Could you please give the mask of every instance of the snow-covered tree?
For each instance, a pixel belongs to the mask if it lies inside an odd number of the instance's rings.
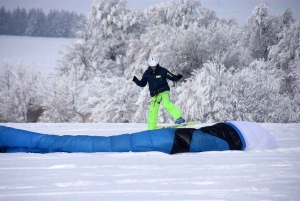
[[[280,68],[287,70],[290,62],[294,62],[294,60],[298,57],[300,57],[299,55],[300,51],[300,21],[297,22],[293,23],[289,26],[290,27],[284,29],[280,34],[280,41],[275,45],[269,47],[269,57],[270,61],[274,63]]]
[[[0,9],[0,33],[1,35],[5,35],[9,33],[9,29],[11,17],[11,12],[6,10],[3,6]]]
[[[98,93],[105,94],[112,87],[111,83],[100,88],[93,83],[100,79],[102,83],[110,83],[113,78],[122,79],[124,72],[124,59],[129,40],[132,38],[138,38],[144,28],[144,21],[142,13],[139,11],[130,11],[127,7],[126,1],[118,0],[110,0],[108,1],[95,1],[84,29],[77,34],[79,39],[64,55],[60,69],[61,74],[70,78],[67,78],[73,80],[74,86],[75,110],[82,115],[91,113],[91,106],[88,100],[90,98],[96,97]],[[92,108],[98,107],[96,103],[93,103]],[[98,103],[103,107],[103,102]],[[97,115],[97,121],[101,121]]]
[[[291,70],[287,77],[285,78],[289,78],[292,81],[288,82],[286,83],[288,83],[288,87],[285,88],[289,89],[289,93],[290,92],[288,95],[291,100],[292,100],[291,107],[293,112],[291,117],[289,118],[287,122],[300,122],[300,55],[298,51],[298,57],[295,58],[294,62],[290,62],[292,63],[288,66]],[[281,88],[281,93],[285,94],[283,90],[282,89],[284,88]]]
[[[151,26],[157,26],[162,24],[169,25],[173,27],[179,27],[183,29],[187,29],[191,26],[200,26],[205,27],[211,22],[217,19],[215,12],[201,7],[200,1],[196,0],[181,0],[178,4],[171,0],[165,3],[161,3],[154,6],[150,6],[146,11],[146,18],[150,25]]]
[[[185,117],[192,120],[199,120],[203,122],[211,122],[230,120],[240,120],[262,122],[292,122],[299,117],[298,113],[299,109],[296,108],[293,100],[289,99],[288,96],[280,94],[280,81],[283,77],[282,70],[274,68],[273,63],[262,61],[254,61],[249,66],[237,70],[232,68],[228,69],[221,65],[212,63],[205,63],[202,69],[194,71],[193,76],[189,79],[177,89],[178,94],[178,99],[176,103],[182,110]]]
[[[175,32],[171,40],[167,43],[165,48],[170,51],[165,55],[168,57],[168,65],[176,67],[174,69],[183,74],[187,78],[189,77],[194,69],[198,69],[202,67],[203,63],[210,61],[216,63],[222,64],[229,68],[233,66],[236,68],[241,67],[250,63],[249,57],[246,56],[245,51],[239,41],[241,34],[241,30],[238,28],[236,23],[232,23],[222,20],[224,21],[215,21],[206,27],[208,28],[192,27],[187,30]]]
[[[140,88],[131,81],[133,76],[140,78],[148,66],[147,61],[149,55],[155,55],[159,57],[161,66],[165,67],[175,74],[182,73],[185,78],[177,84],[169,83],[171,90],[171,100],[182,110],[184,117],[188,120],[213,121],[236,120],[247,120],[263,122],[287,122],[299,120],[298,110],[299,101],[298,90],[299,82],[299,59],[297,41],[298,28],[291,16],[291,12],[287,9],[282,16],[270,16],[266,5],[262,4],[255,8],[247,23],[244,27],[239,27],[234,19],[218,19],[213,11],[201,7],[199,1],[193,0],[183,0],[178,3],[171,1],[150,7],[143,14],[139,11],[130,11],[127,7],[126,1],[120,0],[94,1],[89,18],[84,29],[78,32],[78,41],[64,53],[64,57],[60,64],[60,72],[57,77],[53,88],[49,88],[49,97],[45,102],[50,109],[43,116],[43,121],[124,122],[146,122],[150,99],[148,87]],[[282,92],[283,81],[287,78],[291,78],[288,90],[292,89],[294,96]],[[160,110],[158,122],[166,122],[173,121],[167,112]],[[283,64],[287,67],[293,76],[282,70]]]
[[[49,85],[45,94],[43,104],[46,110],[40,119],[41,122],[56,122],[54,123],[63,122],[83,122],[79,115],[76,111],[75,106],[76,102],[74,88],[74,80],[70,80],[70,77],[65,75],[60,76],[54,76],[47,78],[51,84],[51,88]]]
[[[287,8],[280,17],[283,25],[286,27],[289,27],[293,22],[294,24],[295,20],[292,15],[293,14],[291,9],[289,8]]]
[[[133,122],[137,122],[138,123],[143,122],[143,123],[147,122],[148,118],[148,111],[150,103],[150,96],[148,87],[144,87],[146,88],[141,89],[141,91],[137,89],[136,90],[141,92],[139,93],[137,93],[137,98],[136,102],[132,103],[134,104],[138,107],[137,108],[132,119]]]
[[[253,61],[249,67],[242,68],[236,75],[233,82],[232,86],[233,90],[230,98],[232,99],[235,110],[234,118],[238,120],[244,120],[262,122],[267,121],[272,121],[272,110],[277,108],[272,104],[277,104],[278,100],[279,90],[279,86],[281,75],[271,64],[263,61]]]
[[[40,9],[30,9],[29,13],[28,14],[28,24],[27,28],[25,32],[25,35],[34,36],[45,36],[46,26],[46,17],[42,10]]]
[[[225,21],[227,20],[221,20],[219,21],[215,21],[209,24],[205,35],[202,35],[204,41],[205,46],[208,52],[208,56],[207,60],[209,60],[215,63],[223,64],[225,67],[229,68],[231,67],[238,68],[249,65],[251,63],[251,59],[248,55],[248,53],[242,45],[240,40],[242,36],[242,31],[237,25],[237,23],[231,20]]]
[[[183,1],[177,4],[171,1],[150,7],[146,12],[146,17],[149,22],[146,32],[141,37],[141,39],[134,39],[129,42],[126,61],[129,67],[125,72],[126,77],[129,78],[136,74],[141,74],[145,68],[146,61],[151,53],[160,57],[160,64],[168,68],[170,71],[183,74],[185,79],[191,76],[192,70],[200,68],[204,62],[211,61],[218,62],[229,67],[234,66],[236,67],[250,63],[248,57],[241,56],[245,51],[243,47],[238,43],[240,36],[241,30],[237,27],[237,23],[232,19],[226,20],[218,20],[213,12],[207,9],[201,8],[198,1],[190,0],[192,1]],[[180,14],[181,12],[186,12],[187,16]],[[183,21],[189,26],[182,25]]]
[[[160,65],[164,66],[167,65],[167,58],[165,57],[168,53],[169,49],[166,49],[166,46],[170,40],[172,40],[177,37],[175,36],[177,28],[174,28],[168,25],[161,25],[154,29],[148,27],[147,32],[141,35],[140,39],[131,38],[129,45],[126,56],[126,62],[128,65],[125,71],[125,77],[131,80],[134,75],[138,77],[141,76],[148,66],[147,61],[150,55],[154,55],[158,56]],[[171,71],[173,67],[169,66],[165,66]]]
[[[268,52],[269,54],[268,48],[269,46],[277,44],[278,42],[277,34],[281,31],[280,28],[280,24],[278,24],[278,18],[269,15],[269,7],[263,3],[254,8],[252,15],[249,17],[244,29],[245,36],[243,38],[244,43],[246,47],[249,47],[251,54],[254,59],[268,59]]]
[[[44,83],[43,76],[40,76],[40,73],[31,69],[27,66],[23,66],[21,65],[17,68],[13,67],[12,65],[7,62],[4,62],[0,69],[0,77],[1,81],[0,88],[0,119],[5,122],[9,121],[16,122],[36,122],[43,111],[42,103],[43,99],[42,94],[41,95],[43,88],[41,83]]]
[[[92,38],[98,38],[102,40],[102,49],[105,49],[106,55],[104,59],[108,59],[119,62],[122,71],[123,69],[123,56],[125,55],[128,42],[129,39],[133,37],[135,38],[139,38],[139,36],[144,29],[145,21],[141,12],[137,10],[133,11],[130,11],[127,6],[127,2],[122,0],[110,0],[106,1],[96,1],[93,3],[92,10],[89,17],[86,28],[90,29],[90,33]]]
[[[11,65],[6,62],[4,63],[3,63],[0,69],[0,122],[4,122],[15,121],[16,118],[18,118],[18,115],[16,115],[16,108],[12,101],[14,96],[14,92],[13,81],[14,81],[13,68]]]
[[[227,70],[225,66],[223,65],[211,63],[204,63],[203,68],[193,71],[193,76],[188,79],[187,81],[177,88],[178,98],[175,104],[182,110],[184,117],[190,120],[198,120],[204,122],[209,122],[222,121],[226,120],[231,119],[232,115],[232,106],[229,101],[231,101],[229,97],[231,92],[230,83],[232,82],[232,78],[231,71]]]
[[[132,122],[132,115],[135,111],[134,100],[137,98],[135,90],[132,89],[132,81],[126,80],[121,77],[111,77],[111,79],[107,79],[103,80],[100,78],[96,78],[92,81],[91,85],[95,85],[90,89],[94,89],[93,96],[88,97],[88,101],[89,106],[93,108],[91,118],[93,122],[111,122],[116,123],[120,122],[125,123]],[[102,90],[96,90],[100,88]]]
[[[190,21],[195,19],[196,17],[195,13],[200,6],[200,1],[188,0],[181,0],[181,2],[177,4],[173,1],[169,1],[166,3],[157,4],[156,6],[152,6],[147,9],[146,8],[146,13],[147,19],[151,25],[157,26],[158,25],[165,24],[169,25],[173,27],[178,27],[187,28],[189,27],[189,23]]]
[[[298,94],[300,93],[300,87],[299,82],[300,78],[299,74],[300,64],[300,23],[299,21],[289,24],[289,26],[286,26],[280,34],[280,40],[278,44],[273,46],[269,47],[269,52],[270,50],[269,57],[270,61],[278,68],[283,69],[284,75],[284,79],[281,80],[281,88],[280,93],[285,94],[292,100],[294,100],[293,106],[299,108],[300,102]]]
[[[39,111],[43,110],[42,107],[42,99],[43,97],[41,95],[42,85],[44,81],[42,76],[40,76],[40,73],[31,69],[27,67],[25,67],[17,70],[15,74],[16,81],[16,85],[14,90],[15,92],[16,98],[16,102],[19,107],[18,108],[22,115],[22,121],[28,122],[33,121],[28,118],[32,118],[36,120],[37,120],[37,117],[32,117],[29,115],[34,115],[35,112],[40,113]]]
[[[23,35],[27,27],[27,22],[28,22],[27,18],[27,14],[25,9],[20,9],[18,6],[18,8],[13,10],[11,17],[10,25],[9,26],[11,27],[10,34],[13,35]]]
[[[30,9],[28,13],[23,7],[23,9],[17,8],[12,11],[6,10],[3,6],[0,9],[0,34],[11,35],[23,35],[34,36],[57,37],[74,37],[74,32],[80,29],[82,25],[82,22],[86,20],[86,17],[83,15],[79,15],[74,12],[51,10],[47,15],[40,9]]]
[[[192,27],[187,30],[183,31],[179,29],[173,31],[171,36],[162,49],[168,50],[166,53],[165,51],[163,59],[166,66],[170,67],[171,71],[182,74],[184,76],[183,80],[191,76],[193,70],[197,69],[203,65],[203,62],[208,60],[209,58],[208,42],[206,41],[204,37],[207,36],[207,29],[203,29],[198,27]]]

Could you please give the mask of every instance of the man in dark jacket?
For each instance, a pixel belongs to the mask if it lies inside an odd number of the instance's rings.
[[[169,80],[176,81],[180,80],[183,76],[181,74],[175,75],[171,73],[166,69],[160,66],[157,57],[151,56],[148,60],[149,67],[144,73],[141,80],[137,79],[134,75],[133,80],[139,87],[145,87],[148,82],[151,98],[151,102],[149,107],[148,120],[148,129],[150,130],[155,129],[158,113],[160,102],[161,102],[165,109],[172,115],[175,120],[175,124],[180,124],[186,122],[182,117],[181,112],[169,99],[169,94],[170,88],[166,79],[168,78]]]

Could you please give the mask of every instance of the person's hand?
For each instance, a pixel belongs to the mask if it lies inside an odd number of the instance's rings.
[[[178,74],[177,77],[178,79],[182,79],[180,78],[184,77],[180,74]]]
[[[138,80],[136,76],[134,76],[132,80],[132,81],[136,82]]]

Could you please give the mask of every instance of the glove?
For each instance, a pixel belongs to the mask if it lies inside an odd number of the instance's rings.
[[[134,76],[132,80],[132,81],[136,82],[138,80],[136,76]]]
[[[178,79],[182,79],[180,78],[184,77],[180,74],[178,74],[177,77]]]

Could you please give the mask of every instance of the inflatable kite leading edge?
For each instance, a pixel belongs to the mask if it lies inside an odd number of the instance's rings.
[[[150,130],[129,134],[124,134],[106,137],[102,136],[84,136],[80,135],[76,136],[62,136],[43,134],[3,126],[0,126],[0,152],[12,153],[17,152],[45,153],[58,152],[112,152],[138,152],[157,151],[171,154],[189,152],[217,151],[232,150],[243,150],[252,148],[263,149],[267,149],[276,147],[276,142],[273,136],[265,129],[257,123],[241,121],[229,121],[231,122],[220,123],[210,126],[202,127],[198,129],[192,128],[170,128],[154,130]]]

